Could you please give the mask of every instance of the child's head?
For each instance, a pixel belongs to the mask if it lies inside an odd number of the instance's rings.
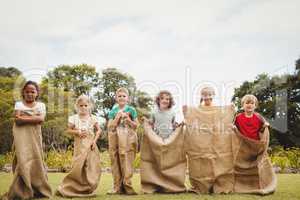
[[[117,88],[115,99],[117,103],[119,106],[123,106],[127,104],[129,100],[129,93],[127,89],[123,87],[122,87],[118,89]]]
[[[75,108],[78,114],[90,114],[92,112],[93,108],[93,103],[91,99],[86,95],[80,95],[76,100],[75,104]]]
[[[164,109],[169,109],[175,104],[172,96],[170,92],[165,90],[161,91],[160,91],[158,95],[157,95],[155,99],[155,103],[157,104],[158,108],[163,110]]]
[[[200,94],[201,95],[200,102],[200,106],[203,102],[204,104],[204,106],[211,106],[212,104],[213,99],[215,95],[215,93],[214,88],[210,87],[205,87],[201,89]]]
[[[257,98],[254,95],[248,94],[244,96],[243,96],[241,100],[241,104],[244,111],[248,113],[253,113],[257,106],[258,106],[258,102]]]
[[[37,83],[33,81],[27,81],[23,87],[21,93],[22,97],[25,102],[33,102],[37,100],[39,96],[40,92],[39,87]]]

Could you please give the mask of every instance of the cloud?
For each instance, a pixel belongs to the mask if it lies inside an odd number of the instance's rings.
[[[51,68],[60,64],[70,64],[87,63],[97,66],[99,70],[108,66],[114,66],[134,76],[139,84],[147,82],[155,84],[161,88],[171,88],[166,84],[171,82],[180,86],[184,96],[181,103],[192,103],[188,101],[192,92],[186,93],[188,84],[191,89],[206,81],[215,83],[217,88],[222,88],[225,84],[238,86],[242,81],[251,80],[258,74],[265,72],[273,74],[278,73],[278,69],[283,68],[280,72],[293,70],[295,61],[300,55],[299,47],[300,41],[300,26],[297,9],[300,5],[299,1],[293,0],[286,2],[278,0],[243,1],[239,0],[221,1],[214,0],[208,2],[203,0],[175,1],[103,1],[99,0],[83,1],[41,1],[30,0],[26,1],[6,1],[0,9],[0,66],[16,66],[25,72],[32,68]],[[233,86],[229,87],[225,101],[228,103],[233,92]],[[190,80],[186,80],[188,67]]]

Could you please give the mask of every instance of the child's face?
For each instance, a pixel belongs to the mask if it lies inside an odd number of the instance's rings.
[[[251,100],[247,100],[249,101],[245,101],[243,105],[243,108],[245,112],[249,113],[253,113],[256,107],[255,102]]]
[[[27,85],[23,91],[23,97],[26,102],[30,103],[35,101],[38,95],[38,92],[35,86],[30,84],[28,85]]]
[[[79,101],[77,105],[78,113],[79,114],[85,115],[90,113],[90,109],[91,109],[89,102],[86,101],[86,100],[83,100]]]
[[[159,108],[162,109],[168,109],[170,104],[170,102],[171,100],[169,95],[165,94],[161,95],[161,96],[159,100]]]
[[[201,99],[202,97],[205,106],[211,106],[212,104],[213,98],[213,94],[209,92],[205,92],[201,94]]]
[[[118,106],[123,106],[127,104],[128,102],[128,95],[124,92],[118,92],[116,96],[116,102],[120,105]]]

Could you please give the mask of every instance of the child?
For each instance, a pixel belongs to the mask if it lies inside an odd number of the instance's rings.
[[[101,130],[97,121],[97,117],[91,114],[92,108],[92,102],[90,98],[85,95],[81,95],[76,99],[75,107],[77,114],[70,116],[68,120],[68,128],[67,132],[74,136],[74,151],[72,168],[68,175],[64,179],[61,184],[58,188],[57,193],[65,197],[87,197],[95,195],[95,191],[98,185],[101,173],[99,151],[97,147],[97,141],[101,133]]]
[[[257,98],[254,95],[248,94],[242,98],[241,102],[244,112],[237,115],[235,120],[235,124],[238,129],[241,133],[242,134],[247,137],[255,140],[259,140],[259,133],[261,129],[267,126],[268,126],[268,124],[259,114],[255,112],[255,110],[258,104]]]
[[[137,114],[136,109],[128,105],[129,95],[127,88],[119,88],[116,92],[116,104],[109,113],[108,117],[109,119],[108,126],[109,152],[112,165],[113,185],[113,191],[107,194],[137,194],[132,187],[131,180],[133,173],[133,164],[137,147],[137,137],[134,131],[137,127],[138,122],[137,119]]]
[[[175,117],[175,112],[171,109],[174,104],[174,101],[172,96],[170,92],[163,90],[165,91],[160,91],[156,98],[155,97],[155,102],[157,106],[157,109],[152,114],[150,119],[150,123],[152,126],[157,135],[158,135],[163,139],[165,139],[169,137],[175,129],[176,128]]]
[[[211,87],[206,87],[202,88],[200,93],[201,95],[200,102],[200,106],[213,106],[213,99],[215,95],[215,92],[213,88]]]
[[[201,98],[200,96],[200,102],[199,107],[201,106],[208,107],[213,106],[213,99],[215,95],[215,90],[211,87],[207,86],[209,87],[205,87],[201,89],[200,94]],[[185,104],[182,108],[183,114],[186,115],[187,109],[188,109],[186,105]]]
[[[13,181],[8,192],[4,197],[4,199],[24,199],[42,197],[50,198],[52,193],[47,178],[46,170],[44,166],[43,159],[42,140],[41,125],[44,121],[46,113],[45,104],[37,101],[40,94],[38,84],[32,81],[27,81],[21,91],[23,101],[16,102],[15,107],[15,122],[13,127],[14,149],[15,153],[12,167],[14,175]]]

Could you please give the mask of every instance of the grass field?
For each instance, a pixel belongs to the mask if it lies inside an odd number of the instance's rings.
[[[177,200],[182,199],[182,200],[207,199],[223,200],[227,199],[234,200],[260,199],[269,200],[280,200],[278,199],[287,200],[300,200],[300,174],[278,174],[278,184],[277,191],[273,194],[268,196],[248,195],[233,194],[225,195],[198,195],[190,193],[180,194],[168,194],[140,195],[133,196],[115,195],[106,195],[106,192],[110,190],[112,185],[112,179],[111,174],[103,173],[101,179],[97,192],[97,196],[91,199],[106,200],[125,200],[130,199],[134,200],[143,199],[173,200]],[[7,191],[11,182],[12,178],[12,174],[8,173],[4,173],[0,172],[0,195]],[[65,174],[59,173],[49,173],[49,180],[53,190],[55,190]],[[138,193],[140,190],[140,178],[138,174],[135,174],[133,180],[134,187]],[[62,198],[54,196],[53,199],[62,199]]]

